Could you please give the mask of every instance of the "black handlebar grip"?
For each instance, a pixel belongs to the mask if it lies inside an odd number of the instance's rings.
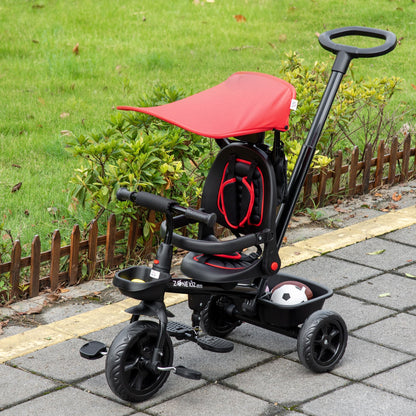
[[[130,201],[132,196],[135,193],[129,191],[125,188],[119,188],[116,193],[116,196],[119,201]]]
[[[144,207],[160,212],[167,213],[170,209],[172,205],[176,204],[176,202],[170,199],[165,198],[161,196],[153,194],[146,192],[137,192],[134,196],[133,201],[135,204]]]
[[[217,217],[215,213],[207,213],[203,211],[194,209],[192,208],[187,208],[184,212],[184,216],[189,219],[194,220],[198,222],[203,223],[207,225],[212,228],[215,224],[217,220]]]

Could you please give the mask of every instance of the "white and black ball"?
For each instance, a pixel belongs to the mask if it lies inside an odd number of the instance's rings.
[[[272,302],[281,305],[286,305],[290,306],[299,304],[307,301],[313,297],[313,294],[310,288],[306,285],[302,283],[295,281],[287,281],[279,284],[274,287],[271,292],[271,298],[270,298]]]

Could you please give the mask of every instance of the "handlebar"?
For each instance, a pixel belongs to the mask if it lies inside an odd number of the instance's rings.
[[[157,195],[145,192],[131,192],[124,188],[118,188],[116,195],[117,199],[121,201],[131,201],[136,205],[148,208],[163,213],[169,213],[176,212],[184,215],[188,219],[208,225],[209,227],[213,227],[216,222],[216,213],[207,213],[200,210],[180,206],[176,201]]]
[[[335,29],[322,33],[319,37],[319,42],[323,48],[337,55],[336,65],[334,64],[333,70],[340,72],[345,73],[351,60],[355,58],[368,58],[380,56],[391,52],[396,46],[397,42],[396,35],[391,32],[379,29],[356,26],[350,26],[352,27],[347,27]],[[384,44],[375,47],[367,48],[360,48],[333,42],[333,39],[349,36],[361,36],[381,39],[385,40]]]

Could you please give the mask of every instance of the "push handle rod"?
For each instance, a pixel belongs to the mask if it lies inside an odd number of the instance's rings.
[[[321,34],[319,38],[320,44],[326,49],[336,54],[336,58],[332,68],[332,72],[306,139],[301,149],[288,186],[286,202],[282,204],[276,220],[277,248],[279,249],[290,220],[316,150],[316,146],[320,138],[324,126],[343,77],[347,70],[352,59],[357,58],[367,58],[374,57],[386,54],[393,50],[396,45],[396,37],[393,33],[382,30],[362,27],[344,27],[346,28],[335,29]],[[385,44],[372,48],[359,48],[336,43],[332,39],[356,35],[361,36],[385,39]]]

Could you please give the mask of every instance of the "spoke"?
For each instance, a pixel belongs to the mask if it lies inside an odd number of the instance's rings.
[[[134,361],[125,365],[124,368],[125,372],[130,372],[135,369],[139,367],[139,365],[140,357],[137,357]]]
[[[330,340],[331,340],[336,337],[340,334],[340,332],[338,328],[333,328],[331,332],[330,332],[328,336]]]

